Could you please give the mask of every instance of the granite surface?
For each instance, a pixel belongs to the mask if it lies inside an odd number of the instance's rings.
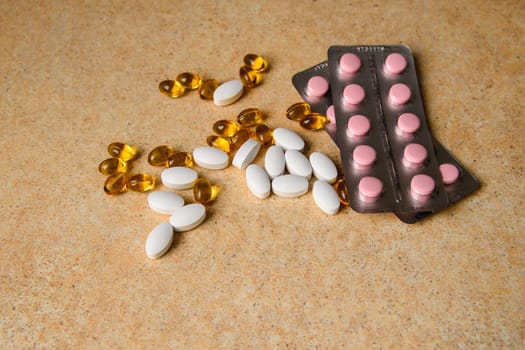
[[[0,135],[2,180],[0,184],[0,347],[8,349],[49,348],[295,349],[400,348],[516,349],[525,347],[525,260],[524,177],[525,2],[521,1],[113,1],[7,1],[0,2]],[[393,214],[359,214],[346,207],[333,217],[322,213],[314,204],[311,192],[296,200],[275,197],[260,201],[248,192],[243,171],[232,167],[217,172],[198,168],[199,173],[222,187],[219,198],[208,208],[208,219],[197,229],[177,235],[174,246],[162,259],[151,261],[144,254],[147,233],[167,218],[148,209],[146,194],[130,192],[110,197],[103,192],[104,177],[96,170],[110,142],[123,141],[137,146],[143,155],[131,164],[131,173],[146,172],[159,176],[161,169],[148,165],[145,156],[156,145],[169,144],[186,152],[205,143],[215,120],[233,118],[245,107],[262,108],[269,126],[290,128],[302,134],[310,149],[325,152],[340,165],[338,150],[326,134],[305,131],[283,116],[287,107],[300,100],[290,81],[293,74],[325,59],[329,45],[407,44],[415,55],[428,118],[433,134],[483,182],[480,190],[450,208],[414,225],[403,224]],[[231,106],[218,107],[190,93],[176,100],[159,94],[158,83],[187,70],[223,81],[236,78],[245,53],[261,53],[272,65],[262,84]],[[191,203],[191,191],[180,192]]]

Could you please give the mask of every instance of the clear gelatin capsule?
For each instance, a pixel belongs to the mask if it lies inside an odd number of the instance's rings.
[[[109,158],[102,161],[99,165],[99,172],[103,174],[104,175],[108,176],[118,172],[123,173],[127,172],[127,163],[122,160],[123,159],[117,158]]]
[[[270,128],[265,124],[259,124],[255,129],[255,136],[258,141],[263,145],[265,146],[269,146],[273,144],[273,132],[271,128]]]
[[[127,177],[125,173],[119,173],[121,172],[113,174],[107,177],[106,180],[104,184],[104,192],[107,194],[111,195],[115,195],[125,191],[127,182]]]
[[[249,88],[253,88],[258,85],[262,82],[262,75],[259,71],[249,70],[246,66],[242,66],[239,71],[239,75],[240,79],[245,87]]]
[[[148,162],[150,165],[157,166],[164,166],[170,155],[175,152],[174,148],[168,145],[162,145],[155,147],[153,150],[152,149],[148,155]]]
[[[192,154],[187,152],[181,151],[176,151],[170,155],[165,163],[166,168],[175,167],[185,167],[192,168],[194,164]]]
[[[252,136],[252,132],[248,129],[243,128],[238,131],[234,136],[230,138],[230,147],[231,151],[233,151],[237,150]]]
[[[291,120],[297,121],[301,121],[307,114],[311,113],[311,108],[309,104],[304,102],[299,102],[292,105],[287,109],[286,113],[286,117]]]
[[[262,72],[266,71],[269,67],[268,62],[261,56],[256,54],[250,53],[246,55],[245,55],[243,59],[244,66],[249,70],[258,72]]]
[[[107,150],[108,152],[112,157],[119,158],[125,162],[134,159],[137,155],[137,149],[132,146],[125,143],[117,142],[116,142],[109,144]]]
[[[213,100],[213,95],[215,91],[219,85],[218,81],[214,79],[208,79],[203,81],[201,85],[198,89],[198,94],[201,99],[208,100]]]
[[[261,110],[257,108],[246,108],[239,113],[237,117],[237,123],[242,127],[251,127],[262,123],[263,121],[263,114]]]
[[[301,126],[302,127],[308,130],[315,131],[322,130],[327,120],[326,116],[323,115],[319,113],[309,113],[299,122]]]
[[[206,205],[215,200],[218,195],[220,190],[219,186],[210,183],[209,179],[203,178],[198,178],[195,182],[193,186],[193,192],[195,201],[202,204]]]
[[[239,124],[235,121],[231,120],[219,120],[213,124],[213,130],[218,136],[227,137],[233,137],[238,132],[240,128]]]
[[[346,206],[350,205],[348,192],[346,184],[344,179],[339,177],[333,185],[338,195],[340,203]]]
[[[215,135],[211,135],[207,137],[207,144],[210,146],[218,148],[222,150],[227,153],[231,152],[230,140],[227,138],[220,136]]]
[[[126,186],[129,189],[138,192],[146,192],[154,189],[155,185],[155,177],[149,174],[141,173],[132,176],[128,178]]]
[[[172,98],[176,98],[181,96],[185,93],[186,89],[179,83],[175,81],[171,80],[165,80],[160,83],[159,84],[159,91],[163,94],[167,96]]]
[[[199,88],[200,87],[202,83],[202,79],[196,74],[189,72],[185,72],[178,75],[175,80],[177,82],[186,89],[189,90],[194,90]]]

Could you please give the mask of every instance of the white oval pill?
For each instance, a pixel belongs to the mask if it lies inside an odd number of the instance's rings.
[[[244,87],[241,80],[232,80],[223,83],[217,87],[217,88],[214,92],[213,96],[214,104],[218,106],[223,106],[231,104],[235,102],[243,95]]]
[[[285,152],[285,156],[286,168],[290,174],[295,175],[302,176],[306,178],[306,179],[310,179],[312,172],[312,167],[307,157],[302,153],[298,151],[290,149]]]
[[[161,214],[171,215],[175,209],[182,207],[184,204],[184,199],[178,194],[174,192],[162,191],[152,191],[148,196],[148,203],[151,209]]]
[[[337,178],[338,172],[336,167],[333,161],[327,156],[323,153],[319,152],[314,152],[310,154],[309,158],[313,171],[314,176],[319,180],[325,181],[329,183],[333,183]]]
[[[201,146],[193,150],[193,156],[195,163],[199,166],[203,168],[214,170],[218,170],[223,169],[227,167],[229,163],[229,159],[228,154],[220,149],[214,147],[208,146]]]
[[[330,215],[336,214],[339,210],[340,206],[340,202],[337,193],[333,187],[327,182],[319,180],[315,180],[312,191],[313,198],[317,206],[326,213]]]
[[[161,178],[162,182],[166,187],[174,189],[187,189],[192,188],[193,185],[198,176],[197,172],[191,168],[185,167],[172,167],[163,170],[161,174]]]
[[[273,135],[275,144],[281,146],[285,150],[291,149],[296,150],[302,152],[305,146],[305,143],[301,136],[292,130],[285,128],[277,128],[273,130]]]
[[[240,169],[246,168],[255,158],[259,152],[261,145],[260,143],[253,139],[247,139],[241,146],[237,151],[232,161],[232,165]]]
[[[170,223],[173,227],[175,231],[179,232],[191,230],[201,224],[205,220],[206,216],[206,211],[205,206],[199,203],[193,203],[181,207],[175,210],[170,218]]]
[[[283,174],[285,169],[285,161],[284,152],[282,147],[277,145],[272,145],[274,146],[269,147],[265,155],[264,166],[267,173],[271,179],[272,179]]]
[[[272,192],[281,197],[293,198],[298,197],[304,194],[308,191],[308,180],[301,176],[288,174],[279,176],[272,180]]]
[[[248,187],[253,194],[259,198],[263,199],[268,197],[271,192],[271,185],[269,176],[263,168],[255,164],[250,164],[246,169],[246,180]]]
[[[174,234],[172,225],[166,222],[165,222],[158,225],[151,231],[146,240],[145,249],[147,257],[151,259],[155,259],[159,258],[167,252],[171,246],[173,242]]]

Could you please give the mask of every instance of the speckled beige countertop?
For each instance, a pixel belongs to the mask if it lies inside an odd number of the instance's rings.
[[[170,349],[294,349],[403,348],[516,349],[525,347],[525,261],[524,178],[525,2],[519,1],[363,1],[54,1],[0,1],[0,132],[2,180],[0,184],[0,349],[156,348]],[[159,175],[161,169],[148,166],[145,155],[155,146],[166,143],[187,151],[204,144],[215,120],[235,117],[244,107],[261,107],[270,127],[288,127],[300,132],[312,150],[324,151],[340,165],[338,151],[327,134],[304,131],[283,116],[287,107],[300,99],[290,81],[293,74],[325,59],[329,45],[408,44],[416,57],[428,118],[434,135],[483,182],[480,190],[454,206],[415,225],[405,225],[392,214],[359,214],[346,207],[333,217],[323,214],[313,203],[311,192],[298,199],[270,198],[262,201],[249,194],[242,171],[233,167],[218,171],[197,170],[222,188],[219,198],[209,208],[207,220],[199,228],[176,236],[176,244],[161,260],[148,260],[143,250],[147,234],[166,217],[149,210],[145,194],[129,192],[118,196],[106,196],[102,189],[104,178],[96,168],[107,155],[106,146],[114,140],[134,144],[143,152],[130,171]],[[159,94],[157,83],[187,70],[223,81],[236,77],[244,55],[252,51],[266,57],[272,65],[262,84],[235,104],[221,108],[200,100],[194,92],[176,100]],[[181,194],[191,202],[191,191]]]

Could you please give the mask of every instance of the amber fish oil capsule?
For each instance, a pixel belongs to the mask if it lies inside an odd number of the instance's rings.
[[[215,147],[220,149],[227,153],[231,152],[231,148],[229,139],[221,136],[213,135],[209,135],[211,136],[208,136],[206,141],[209,146]]]
[[[216,122],[215,122],[212,127],[213,131],[219,136],[226,137],[232,137],[239,131],[240,127],[238,123],[232,120],[220,120]]]
[[[128,161],[134,159],[137,155],[137,149],[132,146],[125,143],[118,142],[114,142],[109,145],[107,149],[108,152],[112,157],[119,158],[124,161]]]
[[[267,63],[266,59],[259,55],[251,53],[248,54],[243,57],[244,66],[249,70],[259,72],[264,72],[268,70],[269,66],[268,61]]]
[[[126,186],[130,190],[138,192],[146,192],[154,189],[155,185],[155,177],[149,174],[141,173],[132,176],[128,178]]]
[[[170,154],[165,163],[166,168],[182,166],[185,167],[192,168],[194,164],[192,154],[187,152],[181,151],[179,152],[175,151],[174,153]]]
[[[311,113],[311,108],[309,104],[304,102],[299,102],[292,105],[288,108],[286,112],[286,116],[289,120],[300,121],[308,114]]]
[[[148,163],[153,166],[164,166],[170,155],[174,153],[175,149],[172,147],[168,145],[161,145],[156,147],[152,150],[150,152],[148,155]]]
[[[109,158],[102,161],[99,165],[99,172],[106,176],[114,174],[118,172],[123,173],[127,172],[127,164],[122,159],[118,158]]]
[[[325,124],[327,120],[326,116],[323,115],[318,113],[309,113],[299,122],[301,127],[308,130],[314,131],[318,131],[323,129]]]
[[[186,89],[179,83],[175,81],[171,80],[165,80],[160,83],[159,84],[159,91],[163,94],[167,96],[172,98],[176,98],[181,96],[185,93]]]
[[[219,85],[219,82],[215,79],[208,79],[203,81],[201,85],[198,89],[198,94],[201,99],[208,100],[213,100],[213,95],[215,91]]]
[[[255,129],[255,136],[258,141],[264,146],[269,146],[273,144],[273,133],[272,129],[265,124],[259,124]]]
[[[218,195],[220,190],[219,186],[211,184],[209,180],[205,178],[198,178],[195,182],[193,186],[193,192],[195,201],[202,204],[206,205],[215,200]]]
[[[243,128],[238,131],[230,140],[230,149],[233,151],[238,149],[252,136],[252,132],[248,129]]]
[[[114,195],[118,194],[122,192],[126,189],[127,177],[125,173],[115,173],[115,174],[108,176],[104,184],[104,191],[105,193],[110,195]]]
[[[245,87],[249,88],[253,88],[258,85],[262,82],[262,76],[260,72],[255,71],[247,69],[245,66],[242,66],[239,71],[239,77]]]
[[[348,206],[350,205],[349,197],[347,187],[344,179],[343,178],[339,178],[334,184],[334,188],[338,194],[339,200],[343,205]]]
[[[245,108],[247,109],[242,110],[237,117],[237,123],[242,127],[251,127],[262,123],[263,121],[263,114],[261,110],[257,108]]]
[[[196,74],[189,72],[185,72],[178,75],[175,80],[177,82],[186,89],[189,90],[194,90],[199,88],[200,87],[202,83],[202,79]]]

